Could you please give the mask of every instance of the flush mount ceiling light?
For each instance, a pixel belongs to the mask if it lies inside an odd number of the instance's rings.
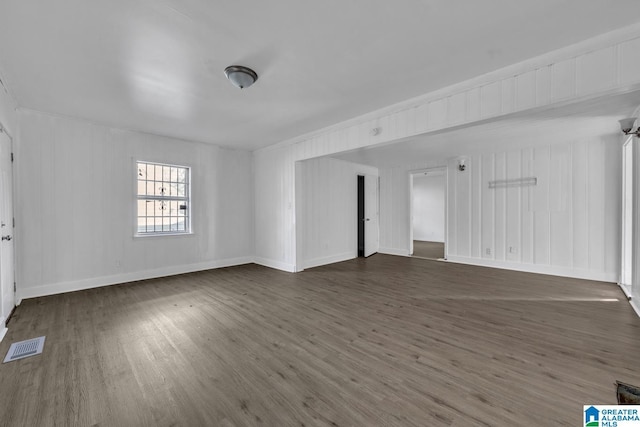
[[[258,77],[257,73],[251,69],[247,67],[237,65],[233,65],[228,67],[224,71],[226,76],[231,82],[235,86],[241,89],[246,88],[254,84]]]

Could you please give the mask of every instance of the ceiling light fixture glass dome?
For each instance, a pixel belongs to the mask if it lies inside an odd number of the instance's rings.
[[[233,65],[228,67],[224,70],[226,76],[231,82],[235,86],[241,89],[247,88],[253,84],[254,84],[258,77],[257,73],[251,69],[247,67],[237,65]]]

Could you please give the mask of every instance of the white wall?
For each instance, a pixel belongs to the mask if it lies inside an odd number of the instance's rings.
[[[621,179],[620,175],[621,143],[617,134],[609,138],[574,141],[517,150],[471,156],[466,160],[467,168],[464,172],[458,171],[455,160],[449,160],[447,204],[447,260],[536,272],[617,282],[620,254],[620,229]],[[420,165],[409,165],[405,167],[380,170],[381,181],[385,184],[385,191],[381,193],[381,215],[396,218],[409,217],[408,182],[409,171],[417,169]],[[407,223],[383,221],[381,231],[388,253],[408,254],[409,242],[406,230]],[[537,186],[510,188],[488,189],[488,181],[528,177],[537,177]],[[545,141],[554,141],[554,135],[545,135]]]
[[[224,149],[214,146],[104,127],[86,122],[21,110],[16,162],[17,265],[18,299],[164,275],[250,262],[253,254],[253,203],[251,153]],[[190,166],[192,170],[192,203],[193,235],[133,237],[135,185],[134,163],[136,159]]]
[[[255,203],[255,262],[262,265],[291,272],[296,271],[295,210],[294,200],[295,182],[295,162],[289,149],[274,149],[266,151],[254,152],[254,181]]]
[[[640,57],[634,54],[640,47],[640,26],[633,26],[573,45],[401,103],[254,152],[256,203],[256,260],[265,265],[290,271],[295,271],[297,261],[295,215],[295,161],[308,159],[385,143],[418,135],[439,132],[456,127],[495,120],[508,115],[524,115],[533,110],[538,111],[588,99],[595,100],[601,97],[640,88]],[[609,271],[609,256],[599,258],[600,251],[589,255],[589,266],[599,271]],[[408,237],[394,233],[388,237],[381,236],[381,252],[385,244],[389,248],[401,248]],[[556,231],[556,224],[566,221],[566,212],[553,211],[546,216]],[[408,217],[383,217],[382,206],[380,221],[397,222],[405,230]],[[603,214],[588,202],[589,206],[596,210],[595,216],[587,219],[588,223],[601,222]],[[456,255],[468,258],[472,252],[463,243]],[[536,231],[546,225],[541,214],[536,214]],[[476,234],[474,230],[462,228],[456,236]],[[541,262],[545,257],[540,243],[537,261]],[[461,187],[458,194],[470,196],[469,190]],[[584,267],[583,260],[579,256],[573,265]],[[620,235],[617,228],[612,237],[605,235],[605,241]],[[556,261],[568,266],[568,259]],[[555,251],[548,262],[555,262]],[[471,248],[479,248],[478,243],[474,241]],[[585,218],[579,217],[579,224],[583,224]],[[596,264],[607,264],[601,270]],[[478,227],[476,223],[468,222],[469,226]],[[372,128],[378,128],[381,132],[372,132]],[[460,215],[468,215],[468,211],[463,211]],[[381,194],[385,184],[381,183]]]
[[[445,234],[445,177],[443,173],[439,175],[415,175],[413,178],[413,201],[412,199],[413,239],[415,240],[435,242],[444,242]]]
[[[9,93],[0,85],[0,123],[8,132],[12,137],[16,134],[17,120],[17,115],[16,111],[17,105],[15,101]]]
[[[378,176],[377,168],[330,158],[319,158],[298,163],[300,170],[297,175],[296,186],[300,186],[301,191],[298,198],[297,213],[300,235],[302,267],[307,268],[350,259],[357,257],[357,176],[366,174]]]

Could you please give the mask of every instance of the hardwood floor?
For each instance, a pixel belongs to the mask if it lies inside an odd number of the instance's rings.
[[[444,243],[440,242],[434,242],[414,240],[414,249],[413,256],[416,257],[430,259],[439,259],[444,258]]]
[[[583,404],[615,404],[615,379],[639,385],[640,322],[616,285],[376,254],[368,259],[358,259],[291,274],[253,265],[228,268],[27,300],[17,310],[0,350],[3,357],[11,342],[46,335],[44,354],[0,365],[0,423],[5,426],[91,425],[114,426],[474,426],[580,425]]]

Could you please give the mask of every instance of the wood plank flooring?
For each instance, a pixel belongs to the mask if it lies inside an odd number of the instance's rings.
[[[431,259],[439,259],[444,258],[444,243],[440,242],[434,242],[414,240],[414,249],[413,256],[422,258]]]
[[[44,354],[0,365],[0,423],[4,426],[479,426],[580,425],[583,403],[615,404],[615,379],[639,385],[640,322],[616,285],[377,254],[373,256],[291,274],[253,265],[241,266],[27,300],[16,311],[6,338],[0,345],[0,355],[4,356],[11,342],[46,335]]]

